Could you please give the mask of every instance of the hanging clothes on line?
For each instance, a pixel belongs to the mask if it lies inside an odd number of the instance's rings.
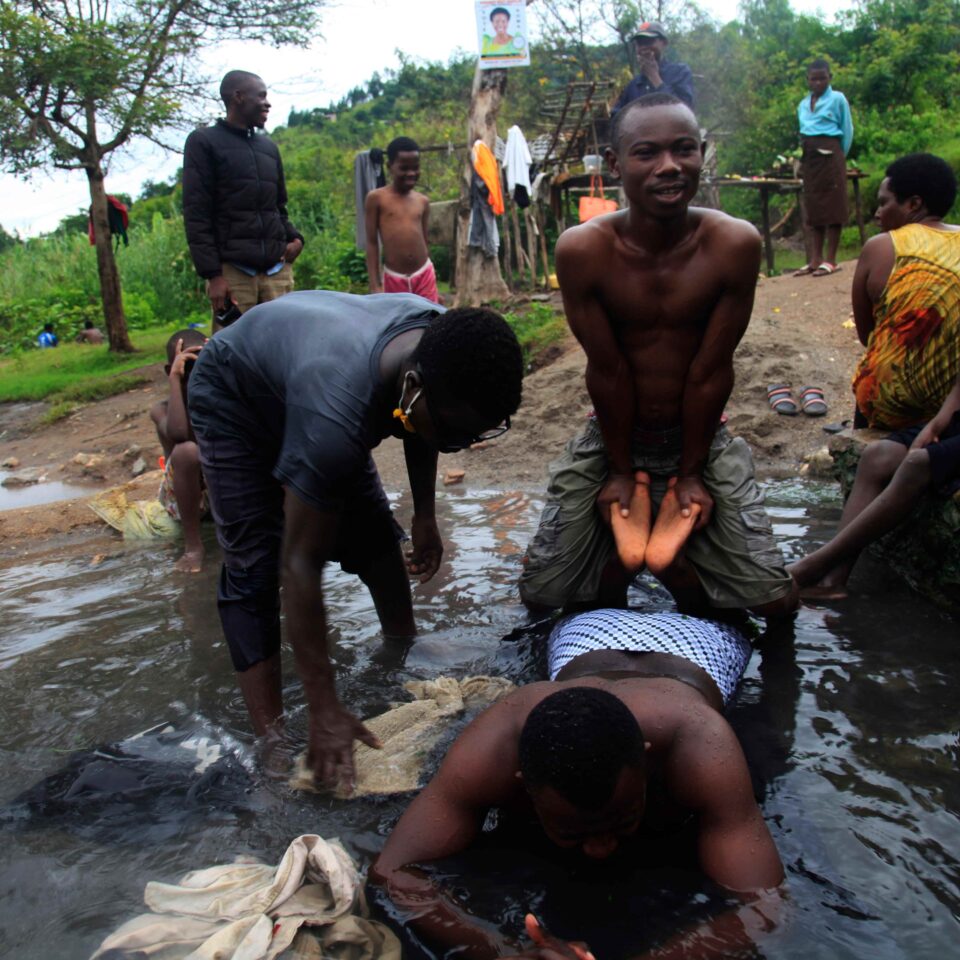
[[[471,154],[473,168],[489,191],[488,202],[492,211],[496,215],[502,215],[505,211],[499,167],[492,151],[479,138],[474,144]]]
[[[532,160],[529,148],[523,133],[519,126],[515,125],[509,129],[504,158],[504,169],[506,173],[508,190],[517,206],[523,209],[530,205],[531,197],[530,167]]]
[[[480,248],[488,259],[497,256],[500,244],[499,231],[493,209],[489,201],[489,189],[476,171],[472,175],[470,197],[471,214],[468,231],[468,245]]]
[[[373,148],[356,154],[354,161],[354,178],[356,217],[355,235],[357,249],[366,251],[366,232],[364,211],[366,196],[373,189],[384,186],[386,182],[383,166],[383,151],[379,148]]]

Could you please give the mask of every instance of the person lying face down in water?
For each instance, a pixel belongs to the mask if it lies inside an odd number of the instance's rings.
[[[630,102],[615,116],[606,160],[629,200],[628,209],[600,216],[564,232],[556,245],[557,271],[569,326],[587,354],[586,383],[596,413],[551,468],[547,500],[536,535],[529,546],[520,584],[521,598],[531,607],[576,609],[625,605],[627,585],[644,566],[665,584],[683,611],[706,616],[708,608],[746,608],[761,617],[788,615],[798,606],[798,594],[773,537],[746,440],[728,434],[720,419],[733,386],[733,354],[749,323],[760,262],[760,238],[754,226],[718,211],[690,206],[698,187],[704,152],[697,121],[690,108],[671,95],[656,93]]]
[[[415,865],[460,853],[475,841],[490,810],[534,820],[552,844],[601,862],[617,852],[640,861],[646,837],[691,814],[695,816],[700,867],[708,878],[754,903],[713,919],[705,929],[677,937],[669,946],[681,956],[692,934],[716,943],[718,958],[750,944],[747,915],[756,910],[765,925],[776,919],[780,898],[774,890],[784,878],[781,860],[755,800],[745,759],[735,734],[721,714],[749,659],[750,645],[731,627],[674,613],[646,614],[620,609],[601,609],[560,620],[548,640],[549,681],[521,687],[477,717],[453,744],[438,772],[402,816],[370,871],[370,882],[383,888],[420,938],[442,950],[456,947],[458,955],[478,960],[521,953],[526,948],[482,924]],[[552,938],[529,916],[526,928],[535,948],[524,956],[588,958],[587,949]]]

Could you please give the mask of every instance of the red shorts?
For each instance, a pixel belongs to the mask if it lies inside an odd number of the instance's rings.
[[[383,288],[385,293],[414,293],[438,304],[439,300],[435,271],[432,262],[429,258],[424,265],[412,274],[406,275],[394,272],[385,267],[383,273]]]

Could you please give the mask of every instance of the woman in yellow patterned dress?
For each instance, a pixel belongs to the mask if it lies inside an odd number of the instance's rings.
[[[885,439],[869,444],[859,462],[856,478],[842,515],[838,532],[830,542],[788,568],[806,597],[837,599],[846,596],[846,584],[861,550],[908,518],[918,498],[928,489],[952,492],[960,483],[960,229],[941,220],[956,199],[957,187],[953,171],[943,160],[928,154],[913,154],[891,163],[879,191],[877,217],[883,232],[866,243],[857,266],[853,289],[854,315],[858,333],[867,349],[852,381],[863,425],[896,430]]]
[[[884,232],[864,245],[853,284],[854,317],[859,338],[867,348],[853,378],[853,387],[862,421],[856,425],[896,430],[929,420],[938,410],[960,371],[960,228],[942,222],[956,195],[956,179],[948,164],[931,154],[914,154],[898,159],[888,168],[878,194],[877,220]]]

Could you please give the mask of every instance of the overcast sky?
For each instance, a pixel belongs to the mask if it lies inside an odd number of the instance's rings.
[[[396,49],[414,58],[445,62],[458,51],[475,49],[474,0],[417,0],[415,16],[411,16],[411,6],[391,0],[341,0],[323,12],[323,38],[306,51],[290,48],[277,50],[257,44],[235,42],[222,44],[204,56],[206,72],[217,79],[231,67],[251,68],[263,76],[268,85],[272,107],[268,129],[285,122],[291,107],[302,109],[326,105],[367,80],[373,72],[399,67]],[[62,217],[89,205],[86,179],[81,171],[70,173],[37,173],[27,182],[8,175],[2,175],[3,204],[0,222],[7,231],[30,235],[54,228]],[[144,180],[163,180],[180,166],[181,156],[139,143],[126,153],[115,155],[110,162],[107,190],[137,195]],[[794,9],[832,16],[837,10],[850,8],[853,0],[791,0]],[[700,0],[703,7],[723,23],[737,16],[737,0]],[[536,2],[527,10],[532,36],[536,36]],[[217,104],[211,99],[210,118],[217,116]],[[215,84],[211,84],[211,98],[215,95]]]

